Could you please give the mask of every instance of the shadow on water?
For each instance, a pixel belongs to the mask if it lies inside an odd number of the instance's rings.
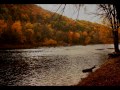
[[[92,67],[93,65],[97,65],[98,66],[105,62],[105,58],[107,58],[107,54],[114,50],[108,49],[107,50],[108,46],[100,45],[95,45],[89,46],[91,45],[83,47],[83,46],[62,47],[52,48],[25,49],[5,50],[0,50],[0,85],[3,86],[34,86],[32,85],[39,86],[48,86],[55,85],[53,86],[64,85],[71,85],[75,84],[79,82],[81,78],[85,78],[83,77],[87,76],[82,73],[82,69]]]
[[[10,54],[7,54],[7,56],[3,55],[0,55],[0,85],[5,86],[14,85],[15,82],[22,78],[22,75],[27,73],[27,71],[26,71],[28,67],[28,65],[25,61],[21,59],[22,60],[16,59],[7,58],[12,56],[12,53],[8,53]]]

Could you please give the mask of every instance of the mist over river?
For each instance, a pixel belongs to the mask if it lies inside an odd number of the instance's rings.
[[[108,53],[110,53],[114,51],[113,46],[113,44],[98,44],[96,45],[91,45],[83,46],[79,45],[75,46],[59,47],[40,47],[32,49],[18,49],[4,50],[0,50],[0,85],[15,86],[67,86],[77,84],[81,79],[82,78],[86,77],[87,73],[82,73],[82,70],[86,68],[93,67],[91,66],[97,65],[97,68],[95,69],[99,68],[99,66],[105,62],[106,58],[108,58]]]

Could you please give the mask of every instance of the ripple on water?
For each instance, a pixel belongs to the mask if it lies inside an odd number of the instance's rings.
[[[60,85],[59,86],[73,85],[76,84],[83,78],[87,76],[87,74],[82,73],[82,69],[86,68],[91,67],[94,65],[98,65],[98,66],[102,64],[108,53],[112,52],[114,50],[112,49],[106,49],[108,48],[112,48],[112,46],[110,45],[90,45],[86,46],[75,46],[65,47],[47,48],[47,47],[35,49],[19,49],[2,51],[1,49],[0,54],[0,56],[1,60],[5,61],[4,65],[7,65],[10,67],[8,68],[10,75],[14,78],[9,79],[7,83],[1,83],[1,85],[20,85],[18,86],[24,85],[28,85],[33,86],[31,85],[38,86],[52,86],[52,85],[56,86]],[[23,70],[22,66],[21,65],[19,69],[15,66],[6,62],[10,61],[8,62],[14,62],[16,61],[20,63],[20,61],[24,62],[28,66],[24,69],[25,71],[25,73],[18,73],[17,77],[13,74],[16,73],[13,71],[18,71]],[[7,76],[7,75],[2,72],[1,72],[0,73],[0,80],[3,80],[2,77],[3,74]],[[0,68],[1,70],[1,71],[5,71],[5,69],[4,68]],[[104,50],[96,50],[96,49],[104,48]],[[0,64],[1,66],[2,67],[2,64]]]

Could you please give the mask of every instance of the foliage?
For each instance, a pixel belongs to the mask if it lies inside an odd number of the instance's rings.
[[[48,46],[50,45],[51,46],[57,45],[57,41],[56,41],[52,39],[48,39],[46,38],[43,43],[43,45]]]
[[[60,19],[59,17],[60,15],[59,14],[55,14],[55,16],[53,16],[53,13],[49,11],[45,10],[38,6],[33,4],[9,4],[1,4],[0,7],[0,43],[5,44],[3,43],[12,44],[14,43],[19,44],[31,44],[50,45],[66,45],[85,44],[89,44],[108,43],[113,43],[111,32],[112,32],[110,28],[106,26],[95,23],[87,22],[89,21],[79,20],[73,20],[64,16],[63,15]]]

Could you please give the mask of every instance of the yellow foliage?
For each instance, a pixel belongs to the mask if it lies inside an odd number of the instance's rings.
[[[71,31],[69,32],[68,33],[68,37],[71,38],[73,37],[73,32]]]
[[[108,36],[108,33],[110,33],[110,30],[102,26],[102,27],[99,28],[99,40],[103,43],[109,43],[108,38],[109,40]],[[110,41],[111,41],[111,40],[110,39]]]
[[[33,27],[33,23],[32,25],[29,21],[28,24],[27,22],[25,26],[27,30],[28,29],[33,29],[34,25]]]
[[[94,33],[96,32],[92,31],[88,34],[91,36],[95,34]]]
[[[71,35],[73,35],[73,32],[71,31],[68,33]]]
[[[20,21],[15,21],[15,23],[13,23],[12,28],[11,26],[12,30],[16,30],[17,32],[21,31],[22,28],[21,23]]]
[[[47,28],[51,28],[51,24],[46,25],[49,27]]]
[[[57,45],[57,41],[56,41],[52,39],[45,39],[43,45],[47,45],[45,46],[50,45]]]
[[[88,36],[88,34],[85,30],[83,33],[83,36]]]
[[[23,17],[26,18],[24,17],[28,18],[28,15],[27,14],[23,14],[22,12],[21,17]]]
[[[69,43],[72,43],[73,35],[74,33],[71,31],[69,31],[68,34]]]
[[[91,36],[90,38],[89,36],[85,38],[85,44],[89,44],[91,40]]]
[[[34,33],[35,32],[31,29],[27,29],[27,33],[31,34],[32,36]]]
[[[4,22],[4,20],[0,20],[0,34],[1,34],[3,29],[7,28],[7,23]]]
[[[7,26],[7,24],[3,21],[5,20],[0,20],[0,29],[8,27]]]
[[[21,23],[20,21],[15,21],[15,23],[13,23],[12,27],[11,25],[12,33],[15,33],[18,38],[19,38],[19,42],[24,43],[25,39],[24,34],[23,36]]]
[[[31,29],[27,29],[26,32],[26,37],[28,37],[31,41],[33,39],[34,31]]]
[[[76,39],[79,39],[80,38],[80,34],[76,32],[75,32],[73,36],[75,40]]]

